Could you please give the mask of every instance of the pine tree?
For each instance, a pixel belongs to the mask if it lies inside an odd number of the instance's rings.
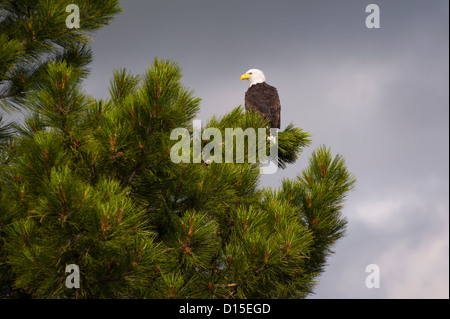
[[[81,88],[85,68],[65,58],[54,58],[40,66],[39,81],[16,102],[16,106],[28,110],[23,124],[3,125],[0,130],[1,155],[0,160],[0,296],[10,298],[301,298],[311,293],[335,242],[344,235],[346,220],[341,213],[344,201],[355,182],[341,155],[332,156],[330,149],[323,146],[313,152],[307,167],[293,179],[285,179],[277,189],[259,187],[260,164],[250,162],[246,151],[243,163],[192,162],[176,163],[170,159],[171,148],[179,141],[171,139],[171,132],[177,128],[185,128],[193,140],[193,123],[202,101],[181,83],[181,69],[174,61],[155,59],[143,75],[133,75],[124,69],[113,71],[108,100],[98,100],[84,93]],[[311,143],[309,134],[291,124],[278,135],[279,168],[295,162],[301,151]],[[238,107],[226,114],[212,117],[201,130],[215,127],[224,134],[226,128],[261,128],[268,124],[259,114],[247,112]],[[68,288],[66,267],[73,264],[80,268],[80,288]],[[201,140],[203,147],[210,141]]]
[[[20,109],[28,93],[38,88],[41,75],[50,61],[65,61],[76,66],[85,78],[88,74],[88,65],[92,60],[92,55],[88,45],[94,32],[103,26],[107,25],[114,15],[122,11],[117,0],[84,0],[76,1],[79,11],[79,28],[68,28],[66,22],[69,15],[66,10],[73,1],[67,0],[50,1],[46,0],[0,0],[0,106],[8,110]]]

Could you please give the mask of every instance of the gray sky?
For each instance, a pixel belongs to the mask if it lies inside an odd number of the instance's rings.
[[[306,166],[309,155],[320,144],[331,146],[333,153],[343,154],[357,179],[357,188],[349,196],[343,212],[349,221],[347,236],[338,243],[312,298],[449,298],[449,71],[449,4],[447,0],[415,1],[272,1],[154,0],[150,1],[122,0],[124,12],[95,36],[93,44],[94,59],[91,75],[85,83],[85,90],[97,98],[108,97],[107,88],[114,69],[124,67],[136,74],[143,74],[154,57],[174,59],[183,69],[183,83],[203,99],[199,118],[205,122],[213,114],[222,115],[243,103],[248,83],[238,79],[249,68],[258,68],[264,71],[268,83],[278,88],[282,105],[281,130],[291,122],[312,134],[313,143],[296,163],[274,175],[262,176],[262,186],[278,187],[282,178],[293,178]],[[377,3],[380,9],[380,29],[367,29],[365,7],[370,3]],[[381,288],[368,289],[365,285],[367,264],[377,264],[380,269]]]

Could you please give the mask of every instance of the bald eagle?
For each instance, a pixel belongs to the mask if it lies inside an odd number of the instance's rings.
[[[240,80],[249,79],[249,87],[245,94],[245,106],[246,110],[257,111],[261,113],[263,117],[270,120],[271,128],[280,128],[280,115],[281,107],[278,92],[276,88],[266,83],[265,75],[261,70],[255,69],[251,69],[241,76]]]

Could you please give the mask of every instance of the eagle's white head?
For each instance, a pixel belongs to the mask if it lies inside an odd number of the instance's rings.
[[[261,70],[255,69],[251,69],[246,72],[246,73],[242,75],[240,79],[242,80],[246,79],[249,80],[249,87],[253,85],[253,84],[262,83],[266,81],[265,75],[264,74]]]

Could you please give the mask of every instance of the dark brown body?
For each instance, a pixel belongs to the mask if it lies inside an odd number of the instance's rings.
[[[249,88],[245,94],[245,106],[246,110],[257,111],[261,113],[265,118],[269,119],[271,124],[271,128],[280,128],[280,113],[281,107],[278,92],[276,88],[267,84],[268,83],[262,82],[264,83],[258,83],[251,86]]]

